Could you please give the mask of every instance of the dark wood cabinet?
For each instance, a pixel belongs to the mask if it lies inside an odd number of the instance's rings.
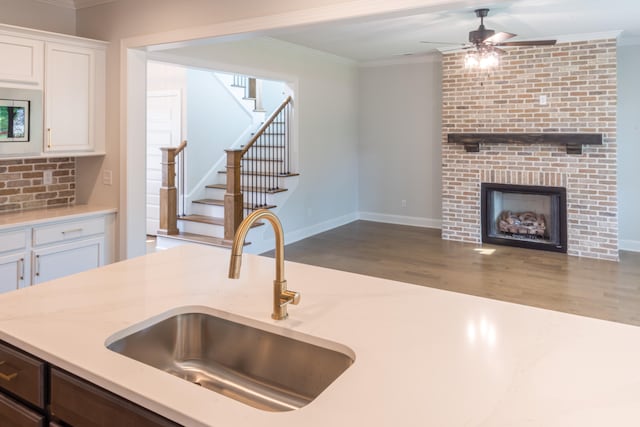
[[[53,417],[73,426],[84,427],[106,427],[110,426],[129,427],[178,427],[179,425],[107,391],[56,368],[51,368],[51,395],[50,412]]]
[[[29,409],[24,405],[0,393],[0,424],[4,427],[45,427],[46,418],[44,415]]]
[[[93,384],[62,370],[16,348],[0,342],[0,427],[7,427],[127,427],[180,427],[180,425]]]

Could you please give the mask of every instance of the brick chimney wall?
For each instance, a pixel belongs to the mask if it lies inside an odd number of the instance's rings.
[[[444,239],[477,243],[481,242],[480,183],[485,182],[524,185],[547,185],[567,187],[568,254],[610,260],[618,260],[617,153],[616,135],[617,71],[615,39],[561,43],[554,46],[509,48],[508,53],[502,56],[499,68],[489,74],[464,70],[464,53],[443,54],[442,162],[443,168],[442,235]],[[481,144],[480,153],[466,153],[463,146],[447,143],[447,133],[506,133],[571,132],[603,133],[603,146],[584,146],[582,155],[567,154],[564,145]],[[547,96],[547,105],[540,104],[540,95]]]

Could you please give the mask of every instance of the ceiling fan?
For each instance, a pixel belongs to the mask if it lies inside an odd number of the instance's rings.
[[[468,49],[475,47],[478,51],[496,51],[500,53],[504,52],[498,47],[511,46],[540,46],[555,45],[557,40],[538,40],[516,41],[506,41],[516,36],[516,34],[505,32],[497,32],[484,26],[484,18],[489,14],[489,9],[485,8],[475,10],[476,16],[480,18],[480,25],[477,30],[473,30],[469,32],[469,43],[460,44],[458,43],[444,43],[425,41],[421,43],[448,44],[456,44],[462,46],[457,48]]]

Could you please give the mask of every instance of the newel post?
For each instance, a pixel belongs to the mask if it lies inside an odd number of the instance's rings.
[[[158,234],[165,235],[172,235],[180,233],[177,227],[177,190],[175,184],[175,158],[177,153],[178,147],[163,147],[159,149],[162,151],[162,182],[160,190],[159,215],[159,225]]]
[[[228,242],[233,241],[235,233],[243,218],[243,196],[241,190],[241,161],[243,150],[232,150],[225,150],[227,154],[226,173],[226,192],[224,196],[224,240]]]

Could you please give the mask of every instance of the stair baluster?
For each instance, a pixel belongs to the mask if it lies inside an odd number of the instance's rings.
[[[224,238],[227,242],[232,240],[238,227],[244,216],[243,204],[250,211],[267,205],[267,194],[278,190],[279,186],[278,182],[279,176],[283,176],[289,173],[289,147],[290,139],[289,135],[292,98],[289,95],[264,123],[247,144],[240,150],[227,150],[227,181],[224,208],[225,223]],[[243,197],[241,177],[241,163],[244,168],[249,194]],[[276,150],[285,150],[278,154]]]

